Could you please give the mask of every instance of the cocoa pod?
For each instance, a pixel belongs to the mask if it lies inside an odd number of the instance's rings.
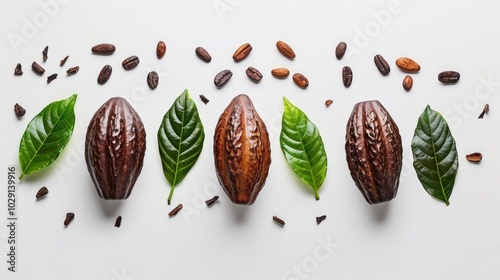
[[[399,179],[402,167],[402,157],[403,151],[401,138],[398,127],[390,115],[380,102],[376,100],[366,101],[355,104],[346,128],[346,141],[345,146],[347,163],[352,177],[356,185],[363,195],[366,200],[369,204],[375,204],[392,200],[396,196],[399,184]]]
[[[214,157],[217,177],[225,192],[233,203],[249,205],[253,204],[264,185],[266,180],[271,162],[271,156],[269,136],[265,125],[255,109],[251,100],[247,95],[242,94],[235,97],[230,103],[220,117],[215,130],[214,141]]]
[[[141,119],[137,113],[127,101],[120,97],[116,97],[110,99],[99,108],[89,123],[87,130],[85,144],[85,158],[88,170],[99,196],[103,199],[127,199],[129,196],[142,169],[146,146],[146,133]]]

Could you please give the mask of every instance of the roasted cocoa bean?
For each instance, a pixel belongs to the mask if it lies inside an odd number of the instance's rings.
[[[37,74],[41,76],[42,75],[44,74],[45,70],[45,69],[36,62],[33,62],[31,66],[33,71]]]
[[[345,146],[346,154],[346,158],[352,178],[366,200],[370,204],[374,204],[392,200],[396,196],[399,184],[399,179],[402,167],[403,150],[401,138],[398,127],[386,109],[377,100],[358,102],[354,107],[346,127],[346,142]]]
[[[157,88],[159,81],[159,76],[156,71],[152,71],[148,73],[147,78],[147,83],[150,88],[151,89],[153,90]]]
[[[98,76],[97,80],[98,84],[102,85],[106,83],[109,79],[112,73],[112,67],[109,65],[105,65],[101,70]]]
[[[254,82],[259,83],[263,76],[260,71],[255,68],[250,66],[250,67],[247,68],[246,73],[249,78]]]
[[[212,58],[208,51],[205,48],[201,47],[197,47],[195,50],[195,54],[196,54],[198,58],[207,63],[211,62]]]
[[[232,76],[233,73],[229,70],[223,70],[217,74],[214,78],[214,83],[217,88],[220,88],[224,86],[229,80]]]
[[[103,199],[127,199],[131,193],[137,179],[141,173],[146,147],[146,133],[140,117],[130,104],[124,98],[118,97],[110,99],[99,108],[88,125],[85,142],[85,158],[88,170],[99,196]]]
[[[347,46],[348,45],[344,42],[339,42],[335,49],[335,53],[336,57],[338,60],[342,59],[346,52]]]
[[[167,47],[165,43],[166,42],[160,41],[157,43],[156,52],[157,58],[160,59],[165,55],[167,48]]]
[[[309,84],[309,82],[307,78],[302,74],[301,73],[297,73],[292,76],[292,77],[295,84],[299,87],[303,89],[307,88]]]
[[[113,44],[107,43],[103,43],[93,46],[91,49],[92,53],[102,55],[109,55],[115,52],[116,48]]]
[[[382,55],[378,54],[374,56],[374,62],[377,68],[382,75],[388,75],[390,72],[390,67],[388,63],[384,58]]]
[[[438,74],[438,80],[443,83],[446,84],[453,84],[458,82],[460,78],[460,73],[455,71],[444,71]]]
[[[216,126],[213,145],[215,166],[217,177],[224,191],[233,203],[240,204],[250,205],[254,203],[259,193],[264,186],[268,173],[271,162],[271,153],[269,135],[267,131],[266,126],[255,109],[251,100],[247,95],[241,94],[234,98],[221,115]]]
[[[403,80],[402,85],[405,90],[408,91],[412,88],[413,84],[413,79],[410,75],[406,75]]]
[[[238,62],[244,59],[249,55],[252,50],[253,47],[248,43],[245,43],[238,48],[233,55],[233,60],[236,62]]]
[[[353,76],[352,69],[348,66],[344,66],[342,70],[342,77],[343,83],[345,87],[350,87],[350,86],[352,83]]]
[[[396,63],[397,67],[404,71],[409,72],[417,72],[420,70],[420,66],[417,62],[410,58],[406,57],[401,57],[396,60]]]
[[[122,65],[125,70],[130,70],[134,68],[139,64],[140,60],[137,56],[134,55],[129,57],[124,60],[123,59]]]
[[[271,74],[275,77],[279,79],[283,79],[287,78],[290,73],[290,71],[286,68],[274,68],[273,70],[272,68]]]
[[[295,53],[291,47],[286,43],[282,41],[277,41],[276,46],[278,50],[281,54],[289,59],[293,59],[296,57]]]

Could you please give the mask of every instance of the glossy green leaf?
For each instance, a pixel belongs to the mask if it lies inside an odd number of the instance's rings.
[[[323,142],[318,129],[308,118],[305,113],[291,103],[284,97],[284,112],[282,118],[282,128],[280,136],[280,145],[287,162],[299,178],[305,183],[313,189],[317,201],[319,197],[318,191],[325,179],[327,171],[327,156],[325,151]]]
[[[175,101],[174,103],[164,116],[158,132],[158,142],[160,155],[164,174],[171,187],[170,193],[168,199],[168,204],[170,204],[174,189],[185,177],[197,160],[202,150],[205,136],[203,124],[200,119],[196,105],[189,95],[186,89]]]
[[[453,188],[459,164],[455,141],[450,131],[448,124],[441,114],[433,110],[428,105],[419,118],[418,122],[411,145],[414,159],[413,164],[417,174],[418,178],[426,191],[432,196],[448,205]]]
[[[54,162],[70,140],[74,129],[75,119],[74,107],[77,97],[76,93],[69,98],[62,100],[53,102],[48,105],[30,121],[21,139],[19,150],[19,160],[22,173],[18,179],[22,179],[24,175],[33,173],[46,167]]]

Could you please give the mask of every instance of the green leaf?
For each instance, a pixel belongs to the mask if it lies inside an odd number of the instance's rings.
[[[48,166],[54,162],[70,140],[74,128],[75,120],[74,106],[77,98],[77,93],[68,98],[63,100],[53,102],[48,105],[30,121],[21,139],[19,150],[19,159],[22,172],[19,178],[21,180],[27,174],[31,174]]]
[[[445,119],[437,112],[427,106],[419,118],[418,122],[411,145],[414,159],[413,164],[416,171],[418,178],[426,191],[432,196],[441,201],[449,205],[449,198],[452,192],[459,164],[455,141],[452,135]]]
[[[280,136],[280,144],[284,155],[288,163],[299,178],[305,183],[313,189],[316,199],[319,200],[319,196],[318,191],[324,181],[327,171],[327,157],[322,139],[317,128],[300,109],[296,107],[283,97],[284,103],[284,111],[282,119],[282,128]]]
[[[168,204],[170,204],[174,189],[185,177],[197,160],[202,150],[205,135],[203,125],[200,119],[196,105],[189,95],[186,89],[175,101],[174,103],[164,116],[158,132],[158,142],[160,155],[164,174],[171,187],[170,193],[168,199]]]

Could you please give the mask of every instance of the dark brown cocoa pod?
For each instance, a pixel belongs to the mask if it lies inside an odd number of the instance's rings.
[[[227,107],[220,117],[215,130],[214,141],[214,157],[217,177],[225,192],[233,203],[249,205],[253,204],[264,185],[266,180],[271,162],[271,154],[269,136],[265,125],[255,109],[251,100],[247,95],[242,94],[235,97]]]
[[[127,199],[129,196],[142,169],[146,146],[146,133],[141,119],[137,113],[125,99],[120,97],[116,97],[110,99],[99,108],[88,125],[85,144],[85,158],[88,170],[99,196],[103,199]]]
[[[366,200],[369,204],[375,204],[392,200],[396,196],[399,184],[399,179],[402,167],[402,159],[403,151],[401,138],[398,127],[390,115],[380,102],[376,100],[362,102],[355,104],[346,128],[346,142],[345,146],[347,163],[352,177],[356,185],[363,195]]]

